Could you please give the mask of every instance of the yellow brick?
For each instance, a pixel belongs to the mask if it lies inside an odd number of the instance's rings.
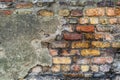
[[[53,57],[53,63],[56,64],[70,64],[71,62],[71,58],[69,57]]]
[[[110,43],[108,42],[103,42],[97,41],[93,41],[92,44],[92,46],[102,48],[110,47]]]
[[[81,55],[84,56],[99,56],[100,55],[100,51],[99,50],[91,49],[84,49],[82,50],[81,51]]]

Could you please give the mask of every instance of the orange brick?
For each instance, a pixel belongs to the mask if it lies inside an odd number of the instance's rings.
[[[81,32],[94,32],[95,28],[94,25],[79,25],[76,27],[76,31]]]
[[[53,56],[59,55],[58,54],[58,50],[54,49],[49,49],[50,54]]]
[[[72,48],[88,48],[89,46],[89,42],[88,41],[84,42],[76,41],[77,42],[72,42]]]
[[[105,12],[104,8],[90,8],[86,10],[85,13],[86,16],[104,16],[105,14]]]
[[[94,47],[101,48],[105,48],[110,47],[110,43],[108,42],[104,42],[96,41],[92,41],[92,46]]]
[[[116,15],[115,10],[115,8],[106,8],[106,12],[107,16],[115,16]]]
[[[110,18],[109,21],[110,24],[116,24],[117,22],[117,18]]]
[[[71,58],[69,57],[53,57],[53,63],[56,64],[71,64]]]
[[[97,39],[103,39],[103,34],[99,33],[95,33],[97,34],[93,34],[95,35],[95,39],[99,40]]]
[[[91,49],[84,49],[82,50],[81,51],[81,55],[84,56],[99,56],[100,55],[100,51],[99,50]]]

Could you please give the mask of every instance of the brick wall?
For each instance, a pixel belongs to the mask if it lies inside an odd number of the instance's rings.
[[[72,73],[70,74],[79,73],[89,73],[89,76],[92,76],[94,73],[103,72],[103,73],[110,72],[113,67],[113,65],[116,61],[115,58],[115,50],[119,50],[120,48],[120,1],[116,0],[86,0],[84,1],[76,0],[34,0],[0,0],[0,16],[8,17],[10,16],[17,15],[15,16],[24,15],[33,15],[40,19],[50,20],[57,17],[59,22],[59,24],[56,20],[56,23],[58,23],[56,32],[51,34],[51,33],[44,32],[44,37],[41,38],[43,39],[34,39],[33,42],[31,40],[32,47],[34,47],[34,50],[36,54],[42,52],[42,50],[43,49],[43,53],[44,52],[44,50],[46,54],[48,51],[52,58],[52,61],[48,61],[53,64],[48,68],[46,69],[50,69],[44,72],[50,72],[54,74],[61,73],[65,74],[67,76],[71,76],[67,74]],[[47,50],[45,47],[45,49],[41,48],[39,44],[41,44],[42,41],[43,45],[45,42],[47,45]],[[33,72],[41,72],[41,70],[37,67],[38,68],[34,67],[32,69]],[[38,41],[37,45],[34,45],[34,41]],[[52,29],[50,28],[46,28],[46,30]],[[71,75],[74,77],[75,77],[75,75]],[[38,64],[36,65],[40,65],[42,64]],[[37,69],[38,71],[34,70]],[[40,35],[42,34],[41,32]]]

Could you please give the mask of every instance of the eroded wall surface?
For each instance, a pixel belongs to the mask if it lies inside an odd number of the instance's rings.
[[[112,68],[112,73],[119,74],[120,68],[120,38],[120,1],[116,0],[107,0],[105,1],[99,0],[60,0],[6,0],[0,0],[0,80],[12,80],[23,79],[24,77],[29,80],[49,80],[47,79],[53,80],[55,75],[49,76],[47,74],[52,74],[63,75],[68,77],[72,77],[71,79],[63,77],[63,80],[75,80],[74,77],[92,77],[101,76],[105,73],[110,73]],[[46,77],[41,76],[37,73],[43,74],[47,72]],[[119,76],[118,76],[112,80],[120,80]],[[78,72],[80,74],[74,74]],[[94,73],[99,75],[93,75]],[[40,76],[36,77],[34,75]]]

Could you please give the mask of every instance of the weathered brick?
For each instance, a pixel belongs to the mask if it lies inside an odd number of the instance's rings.
[[[71,58],[69,57],[53,57],[53,64],[71,64]]]
[[[69,50],[64,49],[66,50],[62,50],[61,54],[62,52],[62,55],[67,56],[69,56],[70,55],[68,51]]]
[[[60,10],[59,11],[59,15],[62,16],[69,16],[70,12],[68,9],[62,9]]]
[[[106,61],[106,63],[107,63],[111,64],[113,61],[113,57],[109,56],[110,57],[105,57]]]
[[[60,65],[52,65],[51,71],[54,72],[60,72]]]
[[[107,16],[115,16],[116,15],[115,10],[115,8],[106,8],[106,12]]]
[[[91,64],[91,59],[87,58],[82,58],[84,59],[79,59],[77,60],[77,64]]]
[[[71,66],[71,70],[73,71],[78,72],[80,71],[80,65],[74,64]]]
[[[44,10],[40,10],[37,12],[37,16],[38,15],[45,17],[53,16],[55,14],[53,12],[49,10],[46,10],[42,9]]]
[[[108,26],[98,25],[97,27],[96,25],[96,30],[99,32],[110,32],[114,29],[113,28],[112,26]]]
[[[89,23],[89,18],[80,18],[79,21],[80,24],[85,24]]]
[[[120,48],[120,42],[112,42],[112,47],[115,48]]]
[[[74,41],[76,42],[72,42],[72,48],[88,48],[89,46],[89,42],[87,41],[79,42],[81,41]]]
[[[12,15],[13,11],[14,10],[0,10],[0,15]]]
[[[32,8],[33,6],[33,4],[29,2],[25,2],[27,3],[18,3],[16,4],[16,8]]]
[[[90,24],[98,24],[98,18],[94,17],[90,18]]]
[[[75,9],[77,10],[71,10],[71,16],[76,16],[74,17],[81,16],[83,15],[83,11],[81,10]]]
[[[115,8],[115,14],[118,16],[120,16],[120,8],[116,7],[118,8]]]
[[[63,25],[64,29],[64,31],[70,32],[74,32],[74,26],[72,25]]]
[[[116,24],[117,22],[117,18],[110,18],[109,21],[110,24]]]
[[[105,33],[104,35],[104,39],[108,41],[110,41],[114,40],[114,36],[113,35],[109,33]]]
[[[31,71],[33,73],[37,73],[42,72],[43,67],[41,66],[36,66],[32,68]]]
[[[104,8],[88,8],[90,9],[86,9],[85,14],[87,16],[104,16],[105,15],[105,11]]]
[[[79,25],[76,27],[76,31],[81,32],[94,32],[95,28],[94,25]]]
[[[99,56],[100,55],[100,51],[95,49],[85,49],[81,50],[81,55],[84,56]]]
[[[108,24],[108,19],[106,18],[100,18],[99,21],[101,24]]]
[[[95,57],[92,59],[92,63],[99,64],[105,64],[106,62],[106,58],[104,57]]]
[[[95,39],[98,40],[99,39],[103,39],[103,37],[104,37],[102,33],[95,33],[97,34],[93,34],[95,35]]]
[[[70,65],[61,65],[61,71],[66,72],[70,71]]]
[[[78,22],[77,18],[69,18],[69,22],[70,24],[74,24],[78,23]]]
[[[70,51],[70,55],[80,55],[80,54],[79,50],[75,50],[73,49],[71,50]]]
[[[66,32],[62,35],[64,35],[64,39],[67,40],[78,40],[82,39],[82,34],[76,33],[70,33]]]
[[[111,67],[110,65],[106,64],[104,65],[100,65],[100,71],[105,72],[109,72],[109,71]]]
[[[69,47],[69,43],[66,41],[56,41],[54,42],[53,42],[49,45],[53,48],[65,48]]]
[[[99,66],[97,65],[93,65],[92,64],[91,69],[93,72],[98,72],[99,70]]]
[[[94,39],[95,38],[94,34],[89,33],[85,33],[84,35],[85,39]]]
[[[81,65],[81,70],[82,72],[86,72],[89,71],[89,66],[87,65]]]
[[[22,15],[27,14],[32,14],[33,12],[33,10],[29,9],[17,9],[12,13],[14,14],[18,14]]]
[[[0,0],[0,2],[13,2],[15,0]]]
[[[49,49],[49,53],[53,56],[59,55],[58,54],[58,50],[54,49]]]
[[[93,42],[91,43],[93,47],[101,48],[105,48],[110,47],[110,43],[108,42],[95,41],[91,41]]]

